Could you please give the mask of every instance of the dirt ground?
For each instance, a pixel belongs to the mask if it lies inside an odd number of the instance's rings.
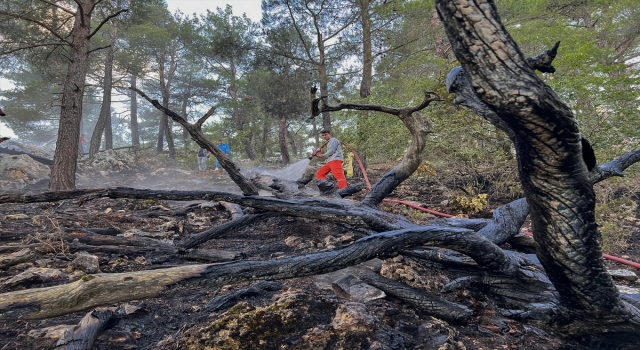
[[[476,315],[469,324],[458,324],[433,318],[400,301],[389,297],[359,302],[342,299],[318,277],[285,280],[277,290],[245,296],[222,307],[212,307],[211,300],[251,286],[254,282],[203,290],[195,290],[174,296],[126,303],[132,312],[112,322],[96,341],[94,349],[433,349],[583,349],[575,339],[568,339],[500,316],[500,310],[488,300],[477,300],[463,293],[446,297],[474,309]],[[1,255],[25,246],[34,247],[36,258],[0,271],[0,283],[36,266],[57,271],[48,278],[35,278],[22,285],[3,286],[0,293],[27,288],[38,288],[66,283],[82,278],[84,272],[69,266],[74,257],[61,239],[64,228],[117,228],[122,232],[133,229],[156,234],[157,239],[174,240],[230,220],[229,213],[219,206],[203,205],[183,215],[171,215],[169,211],[194,203],[122,199],[116,200],[101,198],[80,205],[72,200],[49,203],[0,205],[0,243]],[[246,259],[266,259],[313,252],[350,243],[364,235],[347,228],[314,220],[290,217],[271,218],[222,238],[205,243],[198,248],[238,252]],[[44,320],[0,322],[0,349],[52,349],[60,333],[45,333],[52,327],[77,324],[87,311]],[[172,180],[179,179],[181,187],[167,181],[167,175],[102,179],[95,178],[80,185],[87,188],[99,182],[105,186],[122,185],[143,187],[152,182],[156,188],[209,189],[232,186],[223,172],[195,172],[174,174]],[[414,201],[428,208],[458,215],[461,209],[452,202],[452,194],[462,194],[456,185],[425,179],[414,179],[400,186],[390,197]],[[97,256],[103,273],[115,273],[202,263],[207,261],[189,260],[154,252],[130,254],[113,253],[90,253]],[[414,258],[398,256],[382,262],[382,271],[416,287],[437,291],[447,280],[446,271],[427,270]],[[624,241],[610,253],[640,263],[640,209],[636,209],[633,216],[619,217],[619,225],[629,231]],[[503,194],[489,193],[488,202],[479,212],[466,215],[476,217],[491,217],[492,210],[513,199]],[[401,213],[424,225],[436,217],[399,205],[384,205],[385,210]],[[388,169],[390,165],[371,165],[368,170],[373,182]],[[639,273],[634,268],[607,261],[609,269],[625,269]],[[286,240],[292,236],[304,243],[292,246]],[[143,214],[167,212],[165,216],[148,217]],[[635,288],[640,286],[637,282],[617,282]],[[26,214],[12,220],[5,217],[16,214]],[[640,193],[630,195],[637,204]]]

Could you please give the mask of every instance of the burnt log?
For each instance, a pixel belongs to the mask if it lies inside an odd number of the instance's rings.
[[[213,239],[223,237],[230,233],[253,224],[257,221],[260,221],[273,216],[273,214],[247,214],[222,224],[189,236],[175,244],[182,249],[188,249]]]
[[[64,240],[70,242],[78,242],[82,244],[94,246],[128,246],[145,248],[154,250],[154,251],[174,253],[178,250],[172,245],[152,238],[131,236],[133,237],[112,236],[95,234],[88,231],[71,231],[66,233],[63,237]]]

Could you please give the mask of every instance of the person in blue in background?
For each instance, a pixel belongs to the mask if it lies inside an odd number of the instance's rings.
[[[228,144],[224,143],[223,139],[219,139],[218,143],[218,147],[224,154],[228,156],[231,152],[230,148]],[[216,161],[215,168],[214,170],[218,170],[220,165],[218,161]]]

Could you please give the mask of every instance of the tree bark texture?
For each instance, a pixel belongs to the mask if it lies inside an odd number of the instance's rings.
[[[371,17],[369,11],[371,0],[358,0],[358,5],[360,9],[362,30],[362,50],[363,69],[360,87],[360,97],[367,98],[371,93],[373,69],[372,39],[371,36]]]
[[[78,146],[80,135],[80,124],[82,116],[82,103],[88,66],[88,56],[90,45],[90,32],[91,18],[94,1],[90,0],[76,0],[77,8],[73,26],[69,62],[62,92],[61,111],[58,128],[58,132],[49,188],[53,191],[70,190],[75,189],[75,176],[78,154]]]
[[[474,93],[496,113],[499,120],[513,132],[517,154],[520,179],[530,208],[534,237],[538,244],[537,255],[558,292],[563,308],[564,324],[579,320],[596,319],[602,324],[624,323],[626,319],[637,328],[640,323],[640,312],[622,301],[614,284],[604,265],[594,213],[595,197],[587,168],[582,158],[581,137],[578,127],[569,107],[564,104],[554,92],[539,79],[500,21],[493,2],[485,0],[477,1],[458,0],[452,1],[436,0],[436,5],[455,54],[471,82]],[[578,327],[571,332],[586,332]]]

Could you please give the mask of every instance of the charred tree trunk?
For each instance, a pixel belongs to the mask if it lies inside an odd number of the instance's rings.
[[[188,103],[189,97],[189,93],[185,92],[182,96],[182,101],[181,108],[182,116],[184,116],[185,120],[188,121],[187,112]],[[187,152],[189,148],[190,140],[190,135],[187,129],[183,127],[182,137],[184,146],[184,151]]]
[[[535,240],[538,244],[537,255],[559,294],[562,308],[552,317],[554,326],[569,333],[584,334],[595,332],[638,331],[640,327],[640,311],[622,300],[604,265],[594,213],[595,197],[588,170],[582,156],[581,137],[576,121],[571,111],[548,86],[538,78],[500,21],[492,1],[452,1],[436,0],[436,5],[455,53],[480,100],[496,113],[498,120],[512,132],[516,147],[520,177],[530,209]]]

